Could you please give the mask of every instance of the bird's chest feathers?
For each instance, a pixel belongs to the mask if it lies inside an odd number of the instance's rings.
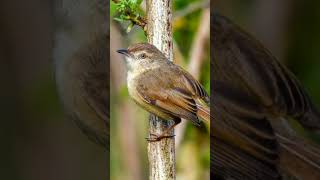
[[[140,76],[145,75],[146,70],[147,71],[151,71],[157,68],[160,68],[157,66],[148,66],[150,67],[145,67],[137,68],[139,67],[134,68],[129,71],[128,70],[127,77],[127,85],[129,94],[133,99],[138,100],[135,98],[139,96],[139,95],[137,91],[137,87]]]

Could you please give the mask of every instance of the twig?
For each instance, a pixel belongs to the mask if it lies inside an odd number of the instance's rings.
[[[171,0],[147,0],[147,30],[148,42],[154,45],[164,53],[169,60],[173,61],[172,44],[172,29],[171,20],[172,22]],[[150,173],[149,180],[175,180],[175,147],[174,138],[165,138],[161,140],[156,142],[149,142],[148,147],[149,169]],[[173,122],[167,120],[163,120],[153,115],[150,115],[150,124],[149,133],[156,134],[162,134]],[[168,135],[173,135],[174,131],[172,130]]]
[[[127,20],[129,20],[134,24],[140,26],[145,32],[145,27],[147,23],[146,22],[145,18],[141,17],[142,16],[135,17],[131,14],[129,14],[129,16]]]

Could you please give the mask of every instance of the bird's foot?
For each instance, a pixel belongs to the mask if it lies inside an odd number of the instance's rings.
[[[147,138],[146,138],[148,142],[156,142],[161,140],[165,138],[171,138],[176,136],[174,135],[169,135],[161,134],[161,135],[150,133],[149,137]]]

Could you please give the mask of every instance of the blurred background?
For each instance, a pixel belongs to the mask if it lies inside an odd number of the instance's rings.
[[[148,113],[137,105],[129,98],[126,85],[126,68],[123,57],[116,52],[116,49],[125,48],[134,43],[147,41],[145,36],[140,27],[134,27],[128,34],[126,31],[128,23],[124,22],[120,23],[113,18],[118,17],[115,4],[111,3],[110,14],[110,57],[111,67],[110,71],[111,77],[111,140],[111,179],[116,180],[130,179],[135,180],[148,179],[149,171],[148,167],[147,146],[147,142],[145,138],[148,137]],[[210,67],[209,63],[210,55],[210,9],[209,0],[173,0],[173,23],[174,57],[175,63],[183,67],[193,74],[204,86],[207,92],[210,92]],[[176,157],[177,179],[192,180],[209,179],[210,163],[210,145],[209,132],[204,128],[199,128],[188,122],[183,122],[175,128],[176,140]],[[145,2],[141,3],[141,12],[145,11]]]
[[[106,169],[107,165],[105,151],[90,141],[86,137],[71,120],[65,118],[56,90],[53,71],[52,52],[53,21],[52,6],[53,1],[47,0],[31,0],[27,1],[11,0],[2,0],[0,3],[0,84],[0,115],[1,122],[0,127],[0,179],[15,180],[96,180],[107,179]]]
[[[26,1],[10,0],[1,0],[0,5],[0,114],[1,123],[0,128],[0,179],[19,180],[89,180],[107,179],[106,171],[105,152],[85,137],[72,121],[65,119],[57,94],[53,75],[51,54],[52,46],[53,20],[51,0],[32,0]],[[267,0],[214,0],[213,5],[214,9],[227,16],[256,37],[281,61],[286,64],[302,83],[316,104],[320,107],[320,10],[320,1],[310,0]],[[125,67],[121,57],[115,53],[115,49],[125,47],[135,42],[146,41],[144,35],[139,28],[135,27],[129,34],[125,33],[126,25],[113,21],[115,9],[112,4],[110,22],[111,36],[111,100],[111,171],[112,179],[147,179],[148,169],[145,137],[147,137],[147,113],[136,105],[129,99],[125,85]],[[208,6],[204,0],[174,0],[174,51],[176,63],[182,66],[200,78],[201,82],[209,93],[209,45],[207,28],[208,22]],[[207,177],[209,173],[209,140],[206,132],[195,127],[190,123],[185,123],[176,128],[177,153],[177,179],[202,179]]]
[[[249,0],[240,1],[236,0],[215,0],[212,6],[214,11],[226,16],[255,37],[280,61],[286,65],[297,77],[303,85],[315,103],[320,109],[320,32],[320,1],[310,0],[301,1],[299,0]],[[301,134],[314,139],[320,143],[320,137],[303,131],[297,123],[293,122],[291,123]]]

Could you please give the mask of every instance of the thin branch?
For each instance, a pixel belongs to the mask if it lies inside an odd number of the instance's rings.
[[[137,25],[140,26],[145,32],[145,28],[147,23],[146,24],[146,19],[144,17],[138,16],[137,17],[133,16],[133,14],[128,13],[128,19],[126,19],[130,21],[135,25]]]

